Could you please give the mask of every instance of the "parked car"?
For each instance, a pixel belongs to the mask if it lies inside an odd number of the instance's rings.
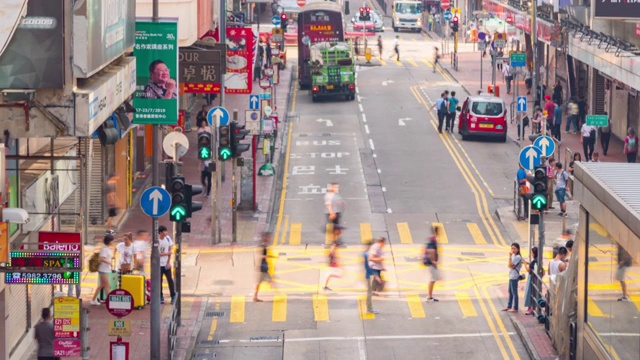
[[[371,20],[363,21],[359,19],[359,15],[354,16],[351,21],[353,26],[353,31],[362,31],[364,27],[367,31],[380,32],[384,32],[384,25],[383,18],[378,14],[372,11],[371,16]]]
[[[463,140],[467,140],[471,136],[478,136],[495,137],[504,142],[507,137],[507,110],[505,102],[502,99],[490,94],[481,94],[477,96],[468,97],[462,105],[458,123],[458,131],[462,136]]]

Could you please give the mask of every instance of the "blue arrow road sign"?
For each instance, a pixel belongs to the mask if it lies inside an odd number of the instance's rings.
[[[272,24],[275,26],[280,26],[281,24],[281,20],[280,16],[275,15],[277,16],[272,16]]]
[[[527,100],[526,96],[519,96],[517,99],[517,111],[520,112],[527,112]]]
[[[260,101],[259,100],[259,95],[257,95],[251,94],[249,97],[249,110],[259,110]]]
[[[452,13],[450,11],[446,11],[444,14],[444,19],[447,21],[451,21],[453,17]]]
[[[226,125],[229,123],[229,114],[227,110],[223,107],[218,106],[210,109],[207,114],[207,119],[210,126],[212,126],[215,124],[215,126]],[[215,122],[214,121],[215,118]]]
[[[542,154],[542,150],[536,146],[530,145],[531,146],[524,147],[519,154],[519,162],[525,169],[530,170],[534,170],[536,166],[540,165],[541,161]]]
[[[142,195],[140,201],[140,205],[142,209],[145,214],[151,217],[160,217],[166,214],[169,210],[171,206],[171,199],[170,195],[166,190],[161,187],[154,186],[145,190]]]
[[[482,32],[478,32],[477,37],[480,41],[483,41],[485,39],[486,35],[486,33]]]
[[[546,157],[550,157],[555,151],[556,146],[554,141],[551,137],[547,136],[540,136],[534,141],[533,145],[541,150],[542,155]]]

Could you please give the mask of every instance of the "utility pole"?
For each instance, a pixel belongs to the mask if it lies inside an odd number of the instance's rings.
[[[212,194],[211,198],[212,204],[211,229],[211,242],[214,244],[220,243],[221,239],[220,220],[218,214],[218,204],[217,200],[218,196],[218,189],[220,189],[222,180],[222,170],[221,168],[224,163],[219,161],[217,154],[213,147],[212,154],[216,154],[215,159],[215,182],[212,181]],[[219,1],[219,42],[222,44],[226,44],[226,1]],[[224,108],[225,98],[225,74],[222,74],[220,81],[220,106]],[[217,121],[212,127],[214,134],[218,134],[218,126]]]
[[[538,79],[537,48],[537,24],[536,20],[537,14],[537,7],[536,0],[530,3],[532,8],[531,13],[532,22],[531,29],[531,41],[533,61],[532,78],[532,86],[534,93],[534,105],[532,108],[532,119],[535,112],[535,104],[536,98],[542,100],[542,94],[538,92]],[[547,131],[543,131],[542,134],[545,135]],[[543,124],[546,124],[546,121],[543,121]],[[539,263],[540,269],[542,264]],[[542,216],[540,221],[542,224]],[[542,253],[542,249],[540,249],[540,253]]]

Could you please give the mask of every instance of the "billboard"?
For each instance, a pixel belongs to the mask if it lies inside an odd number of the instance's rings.
[[[133,121],[136,124],[158,124],[169,125],[176,124],[178,119],[178,95],[179,91],[178,76],[178,24],[177,19],[161,19],[155,23],[148,19],[139,19],[136,23],[134,54],[137,63],[136,72],[137,85],[134,95],[134,106],[136,110]]]
[[[225,51],[227,50],[223,44],[217,44],[212,48],[201,46],[197,48],[181,48],[179,54],[179,62],[180,74],[179,79],[183,92],[188,93],[220,93],[220,80],[224,73],[224,67],[226,60]]]
[[[606,0],[598,0],[593,2],[592,2],[595,18],[606,18],[629,19],[640,19],[640,2],[634,1]]]
[[[64,84],[64,64],[65,64],[63,35],[64,31],[64,15],[63,6],[64,0],[28,0],[26,15],[20,22],[4,51],[0,55],[0,89],[27,89],[50,88],[62,88]],[[0,23],[7,20],[3,18]]]
[[[254,41],[253,30],[250,28],[227,28],[227,39],[226,37],[227,53],[225,83],[226,93],[249,94],[252,92],[253,58]]]
[[[135,0],[81,0],[74,3],[73,14],[73,53],[74,73],[77,77],[86,78],[103,68],[125,52],[133,47],[135,40]]]

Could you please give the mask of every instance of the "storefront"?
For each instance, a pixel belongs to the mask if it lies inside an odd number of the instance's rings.
[[[579,261],[577,288],[578,309],[577,318],[577,340],[576,351],[577,359],[636,359],[640,351],[640,204],[638,197],[637,182],[629,180],[640,177],[640,165],[624,163],[589,163],[578,163],[575,169],[575,198],[580,204],[579,227],[576,238]]]

